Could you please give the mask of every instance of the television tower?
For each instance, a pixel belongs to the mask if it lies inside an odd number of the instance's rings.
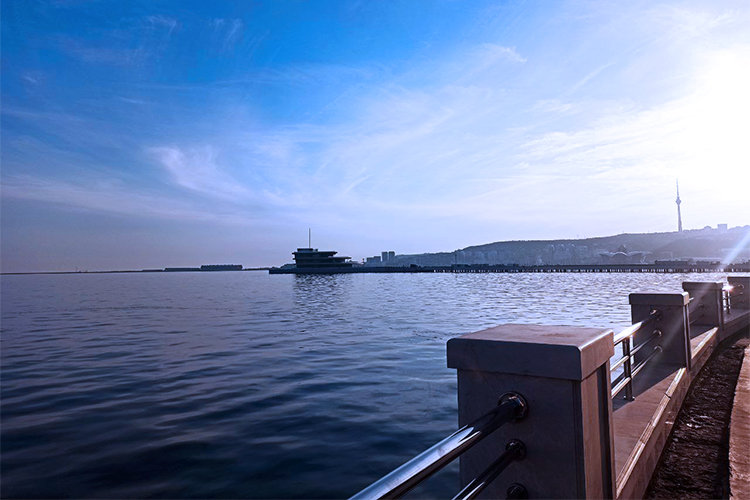
[[[681,201],[679,195],[679,184],[677,179],[676,183],[677,191],[677,196],[676,200],[678,215],[678,232],[682,232],[682,224],[680,207]]]

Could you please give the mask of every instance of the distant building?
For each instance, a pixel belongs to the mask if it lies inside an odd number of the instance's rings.
[[[717,227],[718,230],[724,232],[728,230],[728,225],[726,224],[718,224]]]
[[[200,268],[201,271],[240,271],[244,268],[239,264],[215,264],[213,265],[202,265]]]
[[[628,252],[625,246],[621,245],[619,249],[615,252],[599,252],[600,264],[638,264],[645,263],[645,258],[648,252],[640,251],[632,251]]]
[[[369,265],[377,265],[381,263],[381,257],[379,256],[374,256],[372,257],[367,257],[366,260],[366,264]]]
[[[396,255],[394,251],[383,251],[380,258],[383,264],[384,263],[395,262],[395,255]]]
[[[334,256],[338,253],[335,251],[322,251],[312,248],[299,248],[293,254],[295,262],[297,268],[335,268],[352,267],[353,263],[349,259],[351,257],[341,256]]]

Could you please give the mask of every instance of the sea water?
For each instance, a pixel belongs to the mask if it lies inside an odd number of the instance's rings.
[[[630,324],[629,293],[643,291],[679,292],[682,280],[723,280],[724,274],[348,274],[325,276],[270,275],[260,272],[4,275],[0,280],[1,303],[0,386],[0,494],[6,498],[337,498],[348,497],[457,429],[455,370],[446,368],[445,347],[447,339],[502,323],[562,324],[620,329]],[[425,484],[416,496],[445,498],[457,491],[457,467],[453,465]]]

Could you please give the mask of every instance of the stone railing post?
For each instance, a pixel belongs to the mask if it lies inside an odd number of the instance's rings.
[[[690,322],[695,325],[715,326],[723,329],[724,320],[723,309],[723,282],[689,282],[682,283],[684,291],[688,292],[690,298],[692,299],[689,304]]]
[[[731,293],[731,307],[740,310],[746,310],[750,309],[750,276],[729,276],[727,279],[729,285],[736,287]]]
[[[656,358],[661,363],[675,364],[690,369],[692,360],[688,304],[689,296],[687,292],[680,293],[633,293],[628,296],[631,307],[631,316],[634,324],[647,318],[652,310],[659,310],[662,318],[648,328],[643,328],[633,336],[633,345],[639,345],[649,338],[655,329],[662,331],[662,336],[658,343],[663,349],[662,353]],[[635,364],[649,355],[648,350],[644,349],[634,356]]]
[[[500,326],[449,340],[447,346],[448,366],[458,370],[459,426],[465,425],[494,407],[505,392],[516,392],[525,398],[528,404],[528,415],[522,422],[506,424],[460,458],[460,474],[462,487],[485,470],[505,449],[506,444],[512,439],[522,440],[528,452],[523,460],[511,464],[485,491],[479,498],[505,498],[510,484],[517,483],[527,489],[530,498],[613,498],[615,487],[610,369],[609,361],[614,352],[612,331],[607,329],[510,324]]]

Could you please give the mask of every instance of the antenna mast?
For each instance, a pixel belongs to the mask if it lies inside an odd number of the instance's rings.
[[[309,228],[308,231],[308,248],[312,248],[311,245],[311,228]]]
[[[681,201],[679,195],[679,184],[677,179],[676,181],[677,195],[676,202],[678,210],[678,232],[682,232],[683,230],[682,226],[681,213],[680,207]]]

